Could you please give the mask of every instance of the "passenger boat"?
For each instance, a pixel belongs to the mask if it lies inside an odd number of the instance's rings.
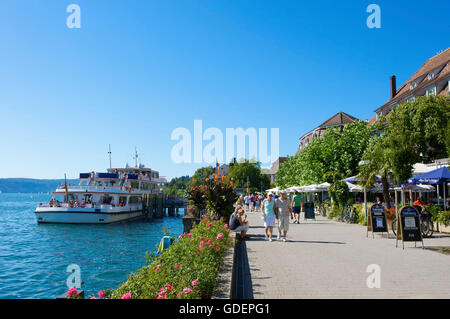
[[[40,203],[35,210],[36,217],[38,223],[97,224],[105,224],[121,222],[137,219],[143,217],[143,204],[142,199],[144,194],[155,194],[162,193],[161,185],[167,182],[165,178],[159,176],[159,172],[153,170],[142,165],[131,167],[123,168],[109,168],[106,173],[93,172],[80,174],[78,185],[59,185],[55,191],[49,203]]]

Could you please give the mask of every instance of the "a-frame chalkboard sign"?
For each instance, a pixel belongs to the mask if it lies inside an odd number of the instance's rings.
[[[378,204],[374,204],[370,209],[367,219],[367,228],[366,237],[368,237],[368,232],[370,231],[372,232],[372,236],[374,239],[374,234],[375,232],[388,233],[387,222],[386,218],[385,209],[382,205]]]
[[[421,230],[420,216],[418,211],[414,207],[410,206],[404,206],[400,211],[400,213],[397,217],[397,225],[396,248],[397,246],[398,240],[402,240],[402,246],[404,250],[404,241],[415,241],[415,247],[417,247],[417,243],[418,241],[422,242],[422,248],[424,248],[424,245]]]

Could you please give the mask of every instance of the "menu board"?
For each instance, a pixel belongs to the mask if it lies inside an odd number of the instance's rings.
[[[400,213],[401,221],[401,226],[402,236],[403,241],[422,241],[420,226],[420,220],[418,211],[414,207],[406,206],[401,209]]]
[[[382,205],[376,204],[370,208],[370,212],[371,224],[372,228],[371,231],[376,232],[388,232],[386,217],[385,213],[385,209]]]
[[[313,202],[308,202],[304,204],[305,210],[305,219],[315,219],[314,204]]]

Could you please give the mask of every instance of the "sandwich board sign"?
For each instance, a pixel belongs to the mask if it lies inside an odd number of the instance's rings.
[[[374,232],[388,232],[385,210],[384,206],[383,206],[379,204],[374,204],[370,209],[368,216],[367,225],[367,230],[366,237],[368,236],[368,232],[371,231],[374,239]]]
[[[315,219],[314,207],[314,203],[312,202],[308,202],[304,204],[305,206],[305,219]]]
[[[396,239],[396,248],[398,240],[402,240],[402,246],[404,250],[404,241],[414,241],[416,246],[418,241],[422,241],[422,248],[424,248],[423,240],[421,232],[420,216],[416,208],[410,206],[406,206],[401,209],[398,217],[397,218],[398,228]]]

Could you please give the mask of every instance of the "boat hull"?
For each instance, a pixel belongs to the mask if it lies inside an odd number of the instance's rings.
[[[124,210],[116,212],[103,212],[99,209],[97,210],[87,211],[86,209],[66,208],[55,207],[53,208],[37,208],[35,212],[37,221],[39,223],[71,224],[107,224],[124,222],[139,219],[143,217],[143,213],[142,209],[136,210]]]

